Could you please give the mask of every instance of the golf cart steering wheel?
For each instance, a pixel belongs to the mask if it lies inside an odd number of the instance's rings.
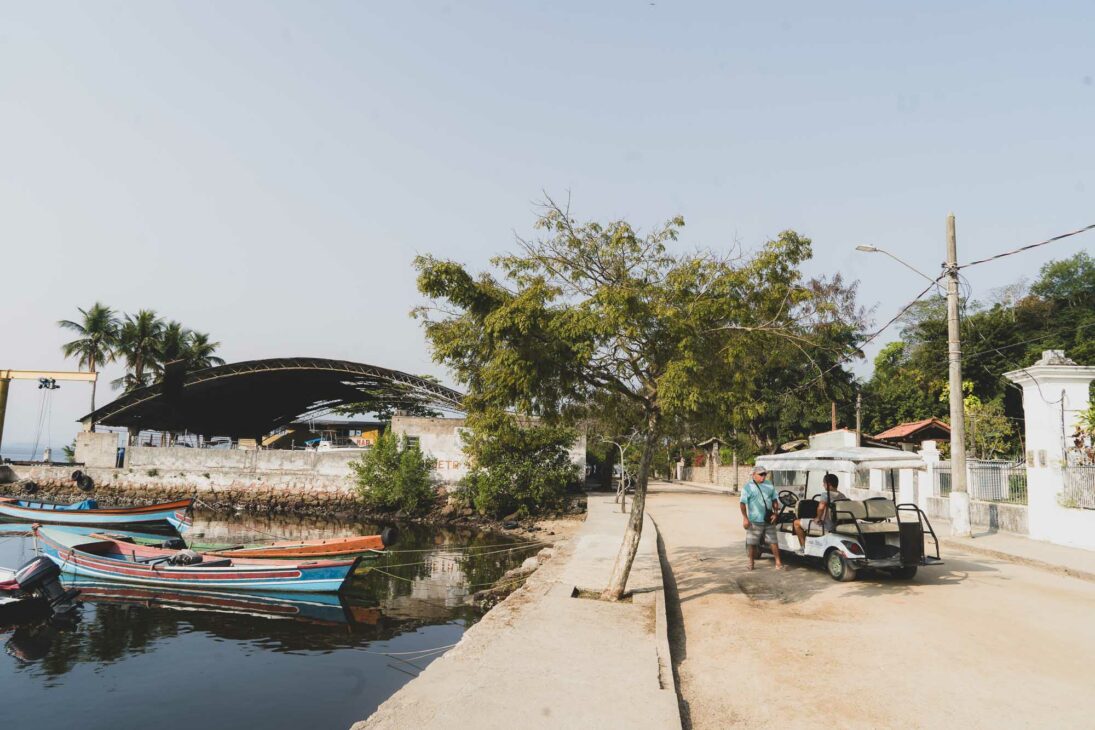
[[[785,507],[792,507],[797,503],[798,499],[797,495],[793,492],[789,490],[783,490],[778,493],[778,500]]]

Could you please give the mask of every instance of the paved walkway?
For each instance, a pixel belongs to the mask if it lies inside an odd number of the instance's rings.
[[[354,726],[356,730],[414,730],[466,728],[488,729],[581,728],[646,728],[660,730],[680,727],[677,698],[673,687],[661,592],[662,582],[655,529],[648,519],[628,586],[635,592],[633,603],[614,603],[571,597],[575,588],[601,589],[606,583],[627,522],[610,495],[590,494],[584,527],[531,577],[527,585],[492,610],[465,634],[460,643],[384,703],[369,719]]]
[[[1092,659],[1095,655],[1095,631],[1091,627],[1095,585],[1087,582],[944,545],[945,565],[922,569],[912,582],[865,574],[853,583],[837,583],[814,564],[792,558],[788,572],[775,571],[770,557],[757,562],[757,571],[747,572],[741,521],[735,497],[656,483],[648,500],[648,511],[659,527],[671,569],[666,586],[674,664],[680,679],[684,725],[690,728],[863,726],[877,728],[1090,727],[1095,707],[1091,694]]]
[[[1095,582],[1095,551],[1058,545],[1007,532],[977,532],[980,528],[975,527],[973,537],[969,538],[950,537],[950,522],[936,519],[931,522],[945,549],[951,548],[988,556],[1065,574],[1073,577]]]

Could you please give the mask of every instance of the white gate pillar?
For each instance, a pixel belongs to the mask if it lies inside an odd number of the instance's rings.
[[[1042,358],[1032,366],[1005,373],[1005,377],[1022,387],[1028,483],[1028,517],[1029,533],[1032,538],[1067,543],[1073,542],[1064,524],[1077,517],[1074,511],[1059,506],[1058,499],[1063,487],[1063,469],[1068,440],[1080,412],[1087,410],[1089,403],[1089,385],[1095,378],[1095,366],[1077,366],[1060,351],[1050,350],[1043,352]]]

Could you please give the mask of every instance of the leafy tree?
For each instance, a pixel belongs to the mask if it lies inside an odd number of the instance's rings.
[[[90,372],[96,372],[98,368],[114,360],[118,337],[118,322],[113,310],[96,301],[88,310],[78,309],[81,315],[79,321],[62,320],[57,323],[60,327],[78,333],[78,338],[61,346],[65,357],[78,357],[78,367],[85,368]],[[91,412],[95,410],[96,389],[97,381],[92,381],[91,400]]]
[[[571,462],[569,448],[578,436],[572,428],[531,422],[522,422],[512,414],[493,410],[470,415],[467,423],[468,429],[463,435],[464,450],[470,461],[471,469],[462,481],[459,494],[479,512],[497,518],[515,513],[521,518],[561,506],[568,486],[580,480],[580,469]]]
[[[67,462],[71,463],[75,462],[76,443],[74,439],[71,443],[62,447],[63,454]]]
[[[390,421],[397,412],[404,415],[422,417],[437,417],[442,414],[431,405],[428,394],[418,392],[406,387],[377,382],[372,384],[368,393],[364,393],[361,401],[341,406],[335,409],[335,413],[346,416],[373,414],[381,421]],[[435,383],[441,382],[433,375],[418,375],[419,378]]]
[[[435,497],[431,473],[436,464],[436,460],[423,454],[417,444],[388,431],[380,435],[375,445],[350,465],[356,476],[357,490],[361,501],[373,508],[386,511],[401,511],[412,516],[428,511]]]
[[[416,258],[419,291],[444,305],[418,310],[436,359],[449,365],[468,390],[467,404],[471,413],[510,408],[554,422],[594,418],[606,405],[615,413],[632,412],[641,453],[630,517],[604,598],[622,597],[641,534],[647,482],[653,456],[668,425],[723,422],[736,414],[759,411],[758,364],[764,359],[760,346],[792,337],[808,358],[818,349],[808,335],[811,326],[837,313],[823,291],[805,286],[798,266],[811,255],[810,241],[788,230],[753,255],[732,260],[701,251],[681,254],[669,252],[685,222],[678,217],[644,235],[624,221],[579,223],[549,199],[536,226],[543,237],[518,241],[520,251],[493,259],[499,273],[474,276],[457,263],[426,257]]]
[[[162,350],[161,339],[165,326],[163,320],[159,318],[153,310],[139,310],[136,315],[126,314],[120,328],[116,353],[124,359],[127,374],[111,383],[115,388],[124,386],[126,392],[148,384]]]

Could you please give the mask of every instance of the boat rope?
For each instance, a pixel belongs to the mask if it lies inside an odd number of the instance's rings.
[[[539,545],[551,545],[552,541],[534,541],[536,542],[512,543],[504,543],[484,545],[476,545],[459,547],[441,546],[437,546],[429,548],[398,550],[385,550],[385,554],[414,553],[441,551],[452,551],[452,552],[504,547],[515,550],[524,547],[529,547]]]
[[[454,647],[458,644],[454,643],[448,645],[421,650],[402,652],[378,652],[361,649],[356,650],[363,653],[376,655],[393,657],[400,656],[412,656],[412,661],[416,659],[421,658],[430,654],[442,652]]]
[[[422,579],[408,578],[384,571],[382,568],[369,568],[370,572],[376,572],[386,576],[410,583],[421,583],[435,585],[453,588],[476,588],[489,586],[498,587],[519,583],[524,581],[528,576],[527,574],[515,579],[504,581],[498,581],[475,584],[465,584],[458,586],[445,582]]]
[[[383,568],[390,568],[405,567],[423,565],[438,561],[453,562],[458,562],[461,558],[442,555],[435,555],[425,560],[407,563],[391,564],[384,564]],[[520,548],[507,548],[507,549],[478,553],[467,555],[466,558],[477,558],[511,552]],[[553,543],[535,543],[522,546],[524,548],[535,547],[542,544],[550,545]],[[364,567],[371,569],[370,565]]]

